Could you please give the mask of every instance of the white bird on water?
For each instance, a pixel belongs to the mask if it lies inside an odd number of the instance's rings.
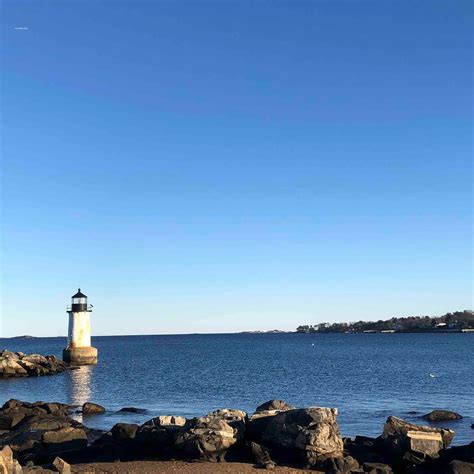
[[[430,373],[429,375],[431,378],[435,378],[438,377],[434,374]]]

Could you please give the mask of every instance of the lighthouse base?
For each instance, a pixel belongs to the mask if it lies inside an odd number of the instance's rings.
[[[98,356],[98,350],[93,347],[83,347],[69,348],[70,347],[63,349],[63,361],[72,365],[93,365],[97,364]]]

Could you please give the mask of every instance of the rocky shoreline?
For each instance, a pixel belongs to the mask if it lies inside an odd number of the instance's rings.
[[[392,416],[388,418],[379,437],[373,438],[360,436],[342,439],[337,421],[337,409],[317,407],[295,408],[282,400],[272,400],[261,405],[250,415],[239,409],[222,409],[197,418],[187,419],[177,416],[161,416],[153,418],[141,425],[118,422],[110,431],[91,430],[71,417],[79,408],[60,403],[28,402],[8,400],[0,410],[0,472],[32,472],[41,468],[46,472],[71,472],[71,465],[90,463],[111,463],[115,461],[194,461],[246,463],[273,471],[276,466],[287,466],[332,474],[381,473],[474,473],[474,442],[464,446],[450,447],[455,434],[453,430],[413,424]],[[89,415],[102,413],[105,408],[89,403],[82,407],[82,412]],[[438,411],[437,418],[443,417]]]
[[[38,354],[25,354],[21,352],[15,352],[4,350],[0,352],[0,379],[20,377],[53,375],[54,374],[61,373],[73,367],[52,355],[43,356]]]

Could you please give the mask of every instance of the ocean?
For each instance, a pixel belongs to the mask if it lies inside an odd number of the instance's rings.
[[[0,404],[11,398],[32,401],[56,401],[80,405],[89,400],[107,407],[106,414],[78,418],[88,426],[107,429],[118,421],[141,423],[154,416],[168,414],[190,417],[203,415],[218,408],[239,408],[251,413],[260,404],[270,399],[282,399],[296,406],[325,406],[339,408],[338,419],[343,436],[365,435],[379,436],[387,416],[395,415],[416,423],[428,424],[419,416],[437,408],[457,411],[464,416],[463,420],[440,423],[456,431],[455,444],[464,444],[474,440],[474,345],[474,334],[243,334],[124,336],[93,337],[93,345],[99,349],[99,364],[48,377],[0,380]],[[66,338],[38,338],[34,339],[0,339],[0,348],[29,353],[52,354],[61,357]],[[146,413],[116,413],[123,407],[145,408]]]

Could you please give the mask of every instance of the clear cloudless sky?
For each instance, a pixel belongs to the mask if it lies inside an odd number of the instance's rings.
[[[473,4],[472,0],[154,1],[96,1],[2,0],[2,298],[1,335],[66,335],[66,306],[78,286],[90,297],[94,335],[217,332],[264,329],[294,329],[297,325],[331,321],[378,320],[395,316],[434,315],[472,308],[472,60]]]

